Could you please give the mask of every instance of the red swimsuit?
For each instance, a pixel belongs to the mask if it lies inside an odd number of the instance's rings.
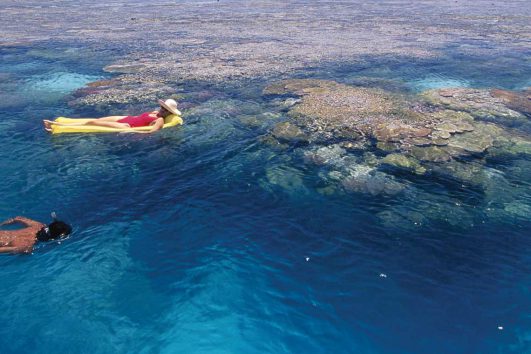
[[[117,122],[122,123],[126,123],[130,125],[130,127],[139,127],[148,126],[159,118],[160,117],[154,117],[150,116],[151,112],[145,112],[138,116],[127,116],[117,121]]]

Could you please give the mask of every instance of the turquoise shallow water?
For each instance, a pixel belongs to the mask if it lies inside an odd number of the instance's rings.
[[[259,141],[276,120],[249,123],[249,117],[278,111],[259,94],[264,83],[228,92],[213,91],[208,99],[196,99],[185,113],[185,126],[151,135],[88,135],[50,136],[41,129],[42,117],[95,115],[69,106],[72,91],[89,81],[111,76],[100,69],[112,59],[102,56],[46,59],[25,48],[0,50],[1,93],[0,136],[4,146],[0,151],[0,218],[21,214],[44,221],[52,210],[73,224],[75,233],[59,244],[39,245],[31,256],[1,256],[0,353],[38,352],[101,353],[113,352],[208,353],[511,353],[522,353],[531,350],[530,250],[529,227],[531,161],[527,157],[489,162],[488,167],[493,187],[486,191],[459,184],[450,178],[395,177],[409,187],[408,192],[394,198],[352,193],[329,194],[320,176],[324,169],[305,164],[303,146],[277,151]],[[500,74],[498,64],[479,59],[458,61],[450,58],[414,63],[375,60],[371,66],[339,67],[303,72],[300,76],[331,78],[354,85],[361,76],[396,80],[398,89],[416,91],[444,85],[517,89],[529,81],[518,65]]]

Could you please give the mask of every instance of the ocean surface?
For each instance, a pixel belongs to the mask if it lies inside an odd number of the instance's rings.
[[[280,150],[261,142],[277,118],[257,120],[252,117],[277,117],[285,114],[261,93],[267,81],[257,79],[249,84],[220,89],[201,81],[179,86],[184,103],[184,126],[150,135],[117,134],[51,135],[42,130],[42,119],[59,116],[90,117],[103,114],[130,114],[158,107],[153,102],[93,107],[72,104],[86,84],[118,76],[103,70],[129,49],[97,52],[75,44],[51,41],[0,47],[0,220],[20,214],[46,223],[52,211],[73,225],[74,231],[66,240],[37,245],[32,255],[0,255],[0,354],[13,353],[530,353],[531,345],[531,156],[489,162],[486,167],[494,185],[488,191],[438,176],[394,176],[408,191],[393,197],[341,191],[323,182],[321,168],[304,162],[304,147],[296,145]],[[400,81],[400,89],[413,93],[440,87],[492,87],[520,90],[530,85],[529,50],[505,56],[507,66],[490,58],[453,55],[450,47],[446,56],[414,61],[381,58],[355,65],[328,64],[296,72],[296,77],[323,78],[349,84],[362,77]]]

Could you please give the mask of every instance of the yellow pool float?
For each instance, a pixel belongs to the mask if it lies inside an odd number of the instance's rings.
[[[66,123],[70,124],[74,123],[78,123],[81,125],[69,125],[67,126],[51,124],[51,134],[76,133],[114,133],[134,130],[135,131],[149,131],[153,127],[149,126],[130,128],[116,128],[87,125],[82,125],[91,119],[81,119],[62,117],[58,117],[53,121],[60,123]],[[168,116],[164,119],[165,123],[162,128],[162,129],[184,124],[182,118],[178,115],[173,114]]]

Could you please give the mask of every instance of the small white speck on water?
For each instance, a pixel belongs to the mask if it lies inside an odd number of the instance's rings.
[[[498,326],[498,328],[497,326],[498,330],[503,330],[504,329],[503,326]]]
[[[387,275],[383,273],[379,273],[381,274],[379,276],[382,278],[387,278]]]
[[[310,259],[310,257],[305,257],[305,261],[306,259],[307,263]]]

